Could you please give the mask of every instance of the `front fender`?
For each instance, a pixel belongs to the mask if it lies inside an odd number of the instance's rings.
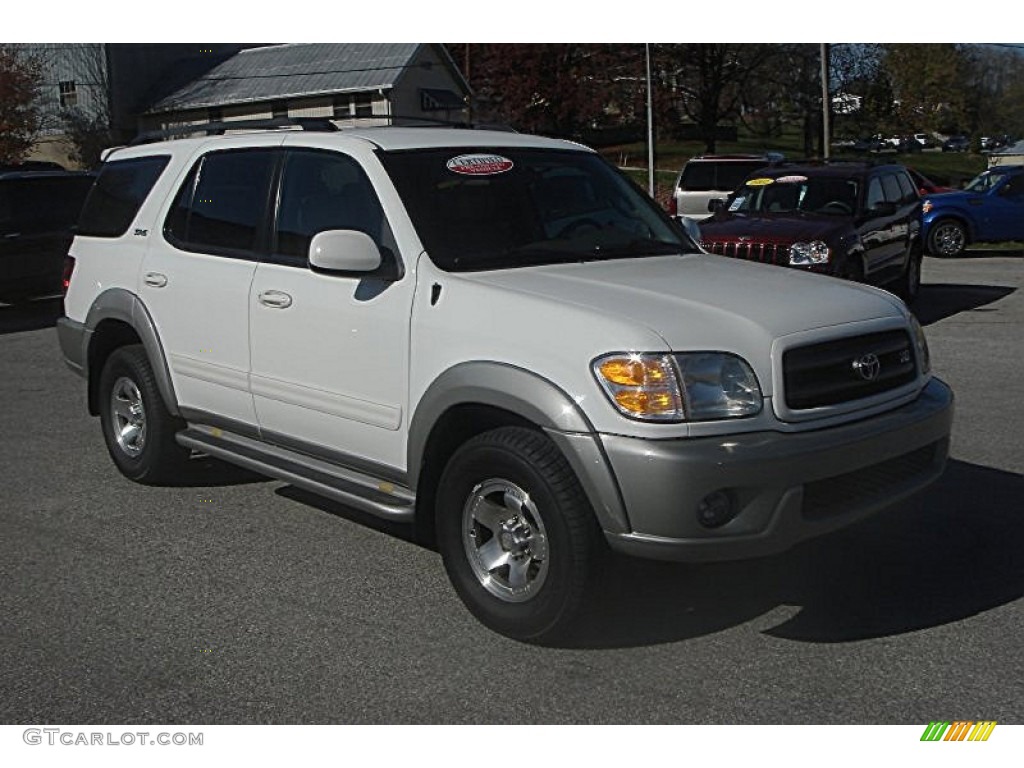
[[[472,361],[457,364],[437,377],[421,398],[411,420],[407,449],[409,481],[412,487],[417,487],[424,462],[426,448],[434,427],[449,409],[462,405],[483,405],[510,412],[540,427],[558,447],[576,474],[603,528],[610,531],[628,531],[629,527],[620,492],[598,434],[578,404],[556,384],[528,370],[507,364],[487,361]]]

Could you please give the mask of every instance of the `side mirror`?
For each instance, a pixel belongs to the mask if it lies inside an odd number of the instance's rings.
[[[374,272],[382,266],[382,256],[375,242],[365,233],[354,230],[328,230],[317,233],[310,242],[308,257],[310,267],[330,273],[353,275],[363,275]]]
[[[709,200],[707,207],[708,211],[715,214],[725,210],[725,200],[720,198],[713,198]]]

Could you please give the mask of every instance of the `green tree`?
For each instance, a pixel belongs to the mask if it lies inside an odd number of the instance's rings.
[[[0,163],[9,164],[21,161],[33,145],[40,123],[40,118],[37,99],[42,79],[41,63],[10,46],[0,46]]]

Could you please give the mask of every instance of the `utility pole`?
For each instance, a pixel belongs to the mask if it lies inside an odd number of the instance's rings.
[[[826,43],[820,43],[822,104],[822,124],[823,128],[822,145],[823,156],[826,161],[830,156],[830,110],[829,87],[829,64],[828,53],[829,45]]]
[[[650,197],[655,198],[654,140],[653,109],[652,77],[650,44],[645,44],[646,62],[647,116],[648,171],[648,189]]]

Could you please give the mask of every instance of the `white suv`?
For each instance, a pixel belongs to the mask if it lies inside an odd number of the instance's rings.
[[[595,153],[577,144],[509,133],[446,129],[373,128],[335,132],[263,131],[144,144],[112,152],[89,197],[68,260],[70,280],[58,332],[65,359],[87,381],[89,411],[99,417],[111,458],[125,476],[144,483],[173,483],[194,452],[218,457],[392,520],[409,521],[435,540],[458,595],[483,623],[512,637],[538,642],[568,630],[609,549],[643,557],[696,561],[739,558],[777,552],[902,500],[940,476],[947,454],[952,411],[951,390],[930,375],[924,334],[900,300],[879,289],[704,254],[645,196]]]

